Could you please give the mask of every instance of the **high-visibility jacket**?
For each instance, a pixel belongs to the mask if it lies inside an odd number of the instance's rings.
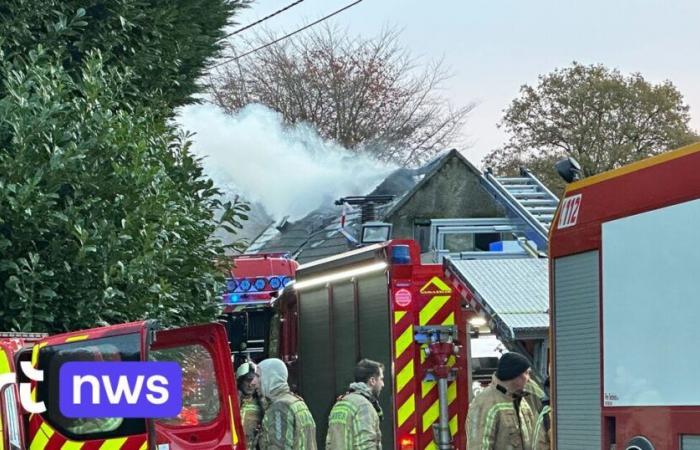
[[[543,401],[545,394],[543,390],[531,377],[526,384],[524,390],[529,393],[525,398],[529,405],[535,417],[539,415],[543,408]]]
[[[469,450],[532,450],[531,437],[535,422],[535,417],[528,403],[523,398],[509,393],[504,387],[497,383],[493,383],[474,399],[469,408],[466,427],[468,431],[467,441]]]
[[[256,449],[258,436],[260,429],[263,416],[263,409],[258,398],[254,395],[246,396],[239,392],[241,402],[240,407],[241,420],[246,441],[246,446],[247,450],[252,450]]]
[[[270,397],[271,403],[264,415],[258,442],[259,450],[317,450],[315,422],[307,406],[302,398],[292,393],[287,389],[274,392]]]
[[[533,432],[532,440],[533,446],[533,450],[549,450],[551,447],[551,406],[545,405],[537,420]]]
[[[326,450],[381,450],[381,433],[380,429],[381,411],[378,401],[368,386],[364,383],[351,383],[348,393],[338,399],[330,412],[326,440]]]

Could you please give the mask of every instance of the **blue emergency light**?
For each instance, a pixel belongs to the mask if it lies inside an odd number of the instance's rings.
[[[408,245],[395,245],[391,247],[391,260],[393,264],[411,264],[411,260],[410,249]]]
[[[282,288],[282,280],[278,277],[271,277],[268,282],[271,289],[276,290],[278,290],[281,286]]]
[[[252,284],[250,280],[246,278],[244,278],[238,282],[238,290],[241,291],[246,292],[250,290],[252,286]]]
[[[265,288],[266,284],[266,280],[263,278],[257,278],[254,283],[254,287],[256,291],[263,291]]]

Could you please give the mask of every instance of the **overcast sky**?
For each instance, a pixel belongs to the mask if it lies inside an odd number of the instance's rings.
[[[479,104],[471,114],[464,131],[472,147],[461,149],[470,160],[480,167],[484,155],[505,141],[505,135],[495,127],[504,109],[517,94],[521,84],[536,84],[537,76],[568,65],[575,60],[585,64],[602,63],[625,72],[640,72],[649,81],[671,80],[684,95],[691,108],[692,127],[700,130],[700,61],[698,57],[700,0],[589,0],[585,1],[549,0],[421,0],[365,0],[329,21],[348,29],[352,33],[370,36],[378,34],[386,25],[402,28],[401,43],[414,55],[426,61],[443,57],[454,75],[445,85],[449,97],[458,105],[475,101]],[[307,0],[265,23],[280,34],[296,29],[350,3],[352,0]],[[290,4],[293,0],[259,0],[236,18],[242,26]]]

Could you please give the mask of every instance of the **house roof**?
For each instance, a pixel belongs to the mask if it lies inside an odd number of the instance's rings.
[[[452,279],[465,286],[473,295],[473,301],[485,312],[492,323],[512,339],[542,339],[546,336],[549,325],[549,281],[548,258],[455,260],[447,257],[447,267]]]
[[[246,254],[283,252],[303,263],[341,253],[351,248],[348,239],[344,236],[340,225],[341,207],[332,205],[324,205],[298,221],[284,224],[273,223],[256,238],[247,249]],[[439,171],[450,158],[456,155],[476,171],[470,163],[456,150],[451,150],[442,153],[422,167],[415,169],[403,168],[397,169],[366,195],[395,195],[393,202],[377,207],[379,217],[384,218],[397,209],[398,204],[403,205],[419,188],[429,178]],[[360,221],[360,213],[357,208],[346,214],[345,231],[355,236],[359,235]]]
[[[430,180],[430,178],[442,169],[452,157],[456,157],[470,170],[478,177],[481,177],[481,172],[466,159],[460,152],[455,149],[451,149],[431,161],[422,168],[423,174],[413,186],[399,199],[397,199],[385,213],[383,217],[387,217],[399,210]]]

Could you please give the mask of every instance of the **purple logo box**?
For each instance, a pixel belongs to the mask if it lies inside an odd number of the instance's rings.
[[[59,374],[59,405],[62,415],[71,418],[98,418],[113,417],[136,418],[152,418],[175,417],[180,413],[182,406],[182,370],[178,363],[172,362],[67,362],[61,366]]]

